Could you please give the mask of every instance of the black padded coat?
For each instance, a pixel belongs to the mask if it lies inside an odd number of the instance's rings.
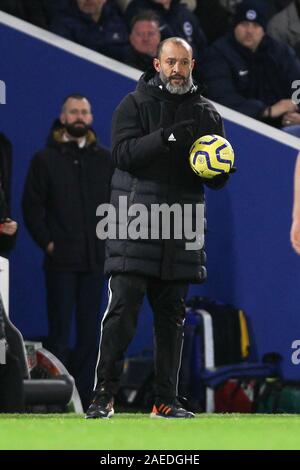
[[[150,210],[152,204],[179,204],[183,208],[183,204],[191,204],[194,222],[196,203],[204,203],[203,180],[192,171],[189,165],[187,152],[184,145],[174,150],[163,141],[162,130],[176,122],[195,119],[193,129],[195,139],[206,134],[216,134],[223,135],[224,131],[221,117],[210,102],[201,96],[200,92],[195,86],[190,93],[182,95],[171,94],[153,77],[154,72],[147,71],[139,80],[136,91],[127,95],[118,106],[113,116],[112,137],[112,152],[116,168],[112,180],[111,201],[116,210],[117,218],[111,217],[110,230],[118,234],[120,229],[124,231],[136,217],[124,219],[124,211],[119,218],[119,196],[125,196],[129,208],[134,204],[143,204]],[[106,274],[129,272],[170,281],[174,280],[192,282],[201,282],[206,278],[205,261],[205,253],[203,249],[190,251],[186,249],[184,236],[180,239],[163,239],[160,232],[158,239],[133,239],[129,237],[110,239],[106,244],[107,254],[105,268]],[[147,221],[144,217],[141,224],[146,231],[151,229],[151,218]],[[162,225],[168,222],[163,220]]]

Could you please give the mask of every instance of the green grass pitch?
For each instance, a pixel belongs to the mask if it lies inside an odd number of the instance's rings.
[[[54,449],[79,450],[91,449],[100,450],[163,450],[244,449],[300,449],[300,415],[244,415],[240,414],[212,415],[202,414],[191,420],[163,419],[150,419],[146,414],[116,414],[112,419],[98,420],[86,420],[81,416],[73,414],[64,415],[0,415],[0,450]]]

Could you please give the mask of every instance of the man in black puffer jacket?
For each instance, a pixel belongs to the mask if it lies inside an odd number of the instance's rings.
[[[139,81],[136,91],[126,96],[115,111],[112,130],[113,156],[116,168],[112,181],[112,194],[111,201],[118,215],[115,221],[112,216],[109,226],[111,234],[119,233],[119,239],[108,239],[105,272],[112,277],[109,282],[110,302],[103,323],[100,357],[97,369],[98,381],[95,390],[95,397],[87,412],[87,418],[107,418],[113,415],[113,398],[118,389],[123,355],[134,334],[139,310],[146,292],[154,312],[154,325],[156,341],[156,400],[151,416],[190,418],[194,415],[180,407],[176,400],[177,377],[180,361],[185,311],[184,300],[190,282],[203,282],[206,276],[204,252],[199,242],[196,250],[186,250],[184,235],[178,240],[174,235],[176,221],[173,227],[164,218],[162,230],[170,228],[171,236],[164,239],[161,232],[154,234],[159,236],[140,238],[130,235],[131,226],[124,218],[125,214],[120,197],[125,198],[129,207],[127,214],[130,223],[134,207],[146,208],[146,212],[151,214],[157,204],[168,206],[189,204],[194,222],[196,205],[204,202],[203,182],[190,168],[188,159],[189,149],[196,138],[206,134],[224,134],[222,120],[213,106],[201,96],[199,90],[192,80],[193,59],[191,46],[182,38],[170,38],[160,44],[157,57],[154,61],[155,70],[144,74]],[[219,175],[210,181],[210,186],[219,187],[223,185],[228,175]],[[156,228],[153,223],[147,224],[150,219],[143,219],[141,231],[150,232]],[[128,237],[120,235],[128,227]]]
[[[109,151],[98,144],[95,133],[91,129],[92,120],[91,107],[87,99],[80,95],[72,95],[64,101],[59,121],[55,123],[45,149],[36,154],[32,161],[26,182],[23,200],[24,220],[32,237],[46,255],[44,263],[47,293],[47,303],[49,330],[48,345],[50,351],[64,363],[73,375],[85,409],[91,398],[98,347],[98,325],[100,321],[100,311],[103,280],[104,242],[96,236],[96,212],[98,205],[109,201],[109,188],[112,171],[112,162]],[[74,307],[76,307],[76,324],[77,340],[73,353],[73,357],[69,358],[68,347]]]

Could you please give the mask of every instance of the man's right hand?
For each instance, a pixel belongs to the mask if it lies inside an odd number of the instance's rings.
[[[54,251],[54,242],[50,242],[47,246],[46,249],[46,253],[50,255],[52,255]]]

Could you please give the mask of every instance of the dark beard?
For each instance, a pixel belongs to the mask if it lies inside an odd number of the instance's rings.
[[[65,127],[69,135],[75,138],[80,138],[86,136],[90,128],[90,126],[86,125],[85,124],[81,126],[77,126],[78,123],[73,123],[75,124],[65,124]]]

